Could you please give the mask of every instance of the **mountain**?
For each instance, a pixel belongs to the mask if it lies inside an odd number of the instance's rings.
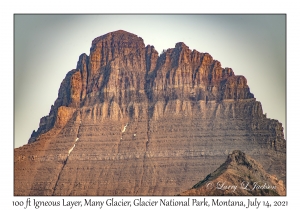
[[[261,104],[250,91],[245,77],[236,75],[231,68],[225,68],[209,54],[191,50],[182,41],[159,55],[152,45],[145,46],[142,38],[128,32],[120,30],[95,38],[92,42],[89,55],[81,54],[76,68],[68,72],[59,89],[57,98],[48,115],[41,118],[39,128],[33,132],[27,144],[14,150],[14,195],[173,195],[182,192],[220,166],[230,151],[237,150],[245,151],[263,165],[268,173],[274,174],[285,182],[286,170],[286,142],[284,138],[282,124],[276,120],[267,118],[263,112]]]
[[[264,196],[280,195],[284,196],[286,193],[285,187],[282,181],[277,179],[276,177],[266,173],[262,166],[253,159],[242,152],[238,150],[236,150],[229,154],[227,160],[217,169],[212,173],[208,175],[205,179],[199,182],[190,189],[180,194],[182,195],[191,196],[230,196],[234,195],[236,196],[240,195],[249,196],[257,196],[266,195]]]

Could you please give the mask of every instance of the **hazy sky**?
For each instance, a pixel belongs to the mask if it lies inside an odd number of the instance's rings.
[[[173,48],[177,42],[184,42],[191,50],[195,49],[200,52],[208,52],[225,67],[231,67],[236,75],[244,75],[247,79],[250,90],[258,101],[262,103],[263,110],[268,118],[277,119],[282,122],[285,130],[286,98],[286,15],[281,15],[14,15],[14,122],[15,148],[26,144],[33,130],[38,129],[40,118],[49,114],[51,106],[57,97],[59,87],[67,72],[75,68],[80,54],[85,53],[89,55],[89,50],[93,39],[104,34],[121,29],[135,34],[143,38],[145,45],[149,44],[154,46],[159,53],[164,49]]]

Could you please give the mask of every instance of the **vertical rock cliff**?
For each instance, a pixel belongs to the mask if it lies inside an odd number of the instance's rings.
[[[14,195],[173,195],[184,191],[220,166],[230,151],[237,150],[243,151],[261,163],[268,173],[274,174],[285,181],[286,165],[286,142],[284,138],[282,124],[265,116],[260,102],[256,101],[248,86],[245,76],[236,76],[231,68],[223,68],[220,63],[207,53],[201,53],[195,50],[191,51],[184,43],[177,43],[174,48],[168,49],[159,55],[152,45],[145,46],[142,38],[124,31],[115,31],[99,37],[93,40],[89,55],[81,54],[76,68],[68,72],[59,89],[58,96],[48,115],[40,119],[40,127],[33,132],[27,144],[14,150]]]

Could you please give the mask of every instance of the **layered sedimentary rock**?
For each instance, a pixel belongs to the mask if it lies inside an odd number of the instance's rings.
[[[275,195],[286,195],[285,187],[282,180],[278,180],[276,176],[268,174],[261,165],[241,151],[236,150],[229,154],[227,160],[217,169],[212,173],[206,176],[206,178],[196,184],[190,189],[180,194],[180,195],[191,196],[207,196],[211,195],[218,196],[230,196],[234,195],[236,196],[241,195],[248,196],[252,195],[257,196],[264,195],[268,196]]]
[[[230,151],[238,149],[247,153],[263,165],[268,173],[274,174],[280,179],[285,180],[286,145],[281,124],[276,120],[266,118],[261,105],[250,91],[245,77],[235,75],[232,69],[222,67],[219,61],[214,60],[208,53],[201,53],[195,50],[191,51],[184,43],[177,43],[174,48],[165,50],[160,56],[153,46],[145,46],[142,38],[124,31],[116,31],[99,37],[93,40],[89,55],[81,54],[76,69],[68,72],[60,87],[57,99],[51,109],[49,115],[42,118],[38,130],[33,132],[28,144],[14,150],[14,162],[14,195],[174,195],[184,191],[220,166]]]

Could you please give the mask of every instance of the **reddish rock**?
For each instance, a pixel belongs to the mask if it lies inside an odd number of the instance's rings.
[[[190,189],[180,194],[180,195],[191,196],[250,196],[262,196],[260,195],[268,196],[277,195],[286,196],[286,190],[282,180],[278,180],[276,176],[268,174],[260,164],[250,157],[246,155],[242,152],[237,150],[231,153],[228,157],[226,161],[217,169],[212,173],[206,176],[206,178],[196,184]]]

